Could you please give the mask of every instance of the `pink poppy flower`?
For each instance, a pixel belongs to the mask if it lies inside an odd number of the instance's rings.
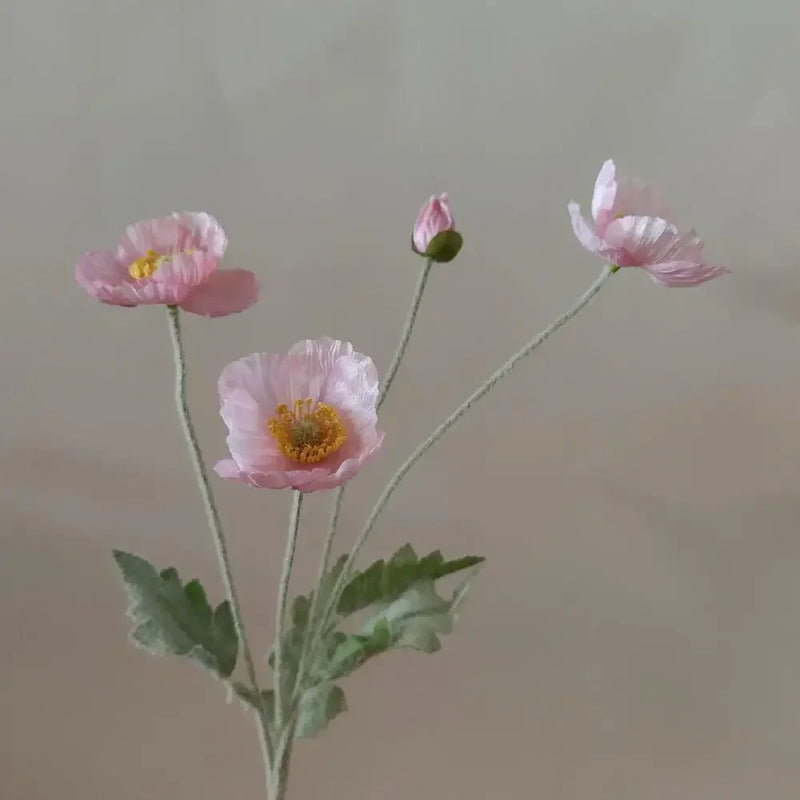
[[[227,246],[227,236],[217,220],[205,213],[183,212],[159,219],[142,221],[129,226],[120,241],[116,251],[100,250],[87,253],[80,259],[75,268],[75,279],[89,294],[104,303],[129,307],[150,304],[176,305],[190,312],[215,317],[243,311],[258,299],[258,286],[254,273],[242,269],[218,270],[217,266]]]
[[[656,190],[635,179],[617,178],[614,162],[610,159],[604,163],[596,180],[591,207],[593,223],[583,218],[578,203],[570,202],[568,207],[575,235],[584,247],[604,260],[618,267],[638,267],[644,269],[657,283],[673,287],[698,285],[729,271],[726,267],[707,264],[703,259],[703,243],[694,230],[681,233],[672,221],[671,215]]]
[[[380,449],[385,434],[377,428],[376,404],[379,394],[377,372],[371,358],[354,351],[351,343],[325,338],[297,342],[286,354],[254,354],[228,364],[219,378],[221,415],[229,430],[227,442],[231,457],[216,463],[215,470],[221,477],[236,480],[260,488],[293,488],[305,492],[336,487],[353,477]]]

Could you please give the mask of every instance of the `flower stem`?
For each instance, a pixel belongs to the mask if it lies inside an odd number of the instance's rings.
[[[327,535],[319,563],[316,585],[311,604],[307,634],[303,644],[294,691],[293,699],[297,701],[304,677],[305,665],[318,635],[322,635],[322,631],[316,630],[315,625],[321,599],[321,590],[325,576],[329,569],[331,554],[347,484],[345,483],[337,489]],[[376,411],[383,404],[403,358],[410,339],[432,267],[434,263],[433,259],[428,258],[420,271],[415,290],[400,339],[381,388],[376,406]]]
[[[278,743],[272,773],[272,781],[270,789],[270,800],[285,800],[288,784],[289,770],[295,732],[295,723],[291,722]]]
[[[305,676],[306,663],[311,656],[314,644],[318,634],[315,628],[315,623],[321,600],[322,590],[329,567],[331,554],[343,500],[345,483],[336,490],[333,510],[331,514],[327,535],[319,561],[318,572],[309,613],[306,635],[303,641],[292,697],[292,703],[298,702],[303,689],[303,684]]]
[[[386,397],[405,353],[411,335],[433,263],[433,259],[427,258],[420,272],[413,299],[407,315],[403,332],[395,353],[386,374],[377,403],[376,409],[380,408]]]
[[[354,562],[391,496],[409,471],[442,436],[474,405],[485,396],[525,358],[535,350],[560,328],[579,313],[592,299],[616,270],[610,265],[605,267],[599,276],[565,313],[531,339],[502,365],[477,389],[443,422],[424,440],[395,473],[387,484],[372,510],[346,562],[332,593],[321,622],[324,627],[338,603],[338,598]]]
[[[169,327],[175,366],[175,404],[187,444],[215,548],[225,589],[229,602],[249,681],[259,700],[260,708],[255,712],[266,775],[269,783],[269,772],[272,755],[272,745],[266,716],[261,699],[261,691],[258,685],[254,662],[248,641],[234,580],[224,532],[209,480],[201,449],[191,417],[187,401],[185,357],[180,327],[179,308],[169,305],[168,310]]]
[[[283,647],[285,616],[290,578],[295,554],[303,496],[302,492],[294,490],[283,565],[278,594],[278,600],[276,612],[276,630],[274,672],[275,710],[276,730],[279,740],[284,735],[283,727],[285,707],[284,686],[282,671],[283,665]]]

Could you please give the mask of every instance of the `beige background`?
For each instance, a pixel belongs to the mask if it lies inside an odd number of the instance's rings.
[[[226,263],[254,268],[264,285],[261,304],[240,318],[186,320],[192,402],[210,460],[224,455],[224,429],[216,413],[215,379],[225,362],[255,350],[283,350],[298,338],[327,334],[350,339],[386,368],[420,265],[406,248],[417,207],[431,192],[449,190],[467,244],[456,263],[435,271],[401,375],[382,419],[388,434],[385,455],[352,488],[343,518],[351,539],[382,482],[421,437],[502,359],[582,292],[600,266],[573,241],[565,206],[572,197],[587,205],[595,173],[605,157],[662,186],[674,209],[709,240],[709,253],[736,273],[696,290],[661,290],[641,274],[622,272],[585,313],[471,413],[394,496],[366,555],[378,557],[410,538],[421,549],[484,553],[489,559],[457,631],[440,655],[392,654],[371,665],[346,686],[351,708],[322,738],[298,746],[291,800],[420,798],[582,800],[791,800],[800,796],[800,378],[800,232],[797,226],[799,11],[783,0],[491,2],[428,0],[216,0],[7,0],[0,8],[0,177],[2,413],[0,584],[0,796],[5,800],[261,797],[260,767],[250,718],[200,671],[176,661],[151,659],[126,644],[125,602],[109,550],[123,547],[202,578],[220,595],[213,557],[171,404],[171,375],[164,310],[103,308],[74,285],[71,266],[83,250],[112,245],[127,222],[177,209],[207,209],[222,219],[232,239]],[[216,483],[259,652],[266,648],[289,496]],[[310,498],[296,577],[307,586],[330,496]]]

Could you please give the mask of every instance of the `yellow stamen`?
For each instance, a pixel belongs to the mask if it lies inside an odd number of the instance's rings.
[[[314,403],[310,398],[294,401],[291,408],[286,404],[280,404],[275,411],[275,415],[268,423],[269,430],[284,455],[291,460],[304,464],[317,463],[338,450],[345,440],[345,431],[338,414],[334,408],[324,403]]]
[[[129,272],[132,277],[137,280],[144,280],[150,278],[163,263],[172,261],[172,255],[162,255],[151,249],[149,249],[145,255],[133,261],[129,267]],[[193,249],[181,251],[187,255],[192,255]]]
[[[162,262],[168,259],[160,255],[152,249],[147,251],[146,255],[139,258],[132,262],[129,267],[129,272],[132,277],[137,280],[142,280],[150,278],[156,271]]]

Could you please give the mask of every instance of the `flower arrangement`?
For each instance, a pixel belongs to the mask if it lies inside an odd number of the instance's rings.
[[[636,266],[668,288],[699,285],[728,271],[703,261],[703,243],[693,230],[681,233],[655,190],[639,181],[618,177],[613,161],[606,161],[596,179],[588,222],[575,202],[568,207],[577,241],[605,262],[599,276],[566,312],[524,344],[417,446],[385,485],[350,552],[333,559],[339,517],[347,483],[382,450],[385,438],[377,416],[399,372],[432,267],[454,260],[463,245],[446,195],[435,196],[422,206],[412,230],[411,250],[423,259],[420,275],[396,352],[382,382],[372,360],[348,342],[327,338],[299,341],[284,354],[254,353],[226,365],[219,378],[220,413],[227,429],[228,456],[214,465],[216,475],[254,488],[288,490],[292,498],[282,572],[277,592],[275,641],[263,667],[250,646],[210,474],[193,424],[186,393],[186,370],[180,320],[182,311],[216,317],[244,311],[258,299],[258,285],[252,271],[218,268],[228,241],[222,226],[207,213],[178,213],[128,226],[116,249],[88,252],[76,263],[76,281],[96,300],[117,306],[165,305],[175,362],[175,402],[218,557],[226,597],[214,607],[197,579],[183,583],[176,568],[158,569],[142,557],[121,551],[113,552],[129,596],[134,642],[152,653],[192,658],[225,684],[254,716],[263,758],[269,800],[286,798],[294,741],[320,732],[347,706],[341,682],[367,661],[391,649],[407,647],[430,653],[440,648],[440,635],[450,633],[470,581],[483,559],[473,554],[447,560],[438,550],[419,558],[411,545],[360,569],[356,560],[397,486],[425,454],[473,406],[558,329],[580,312],[617,271]],[[333,506],[314,588],[289,602],[289,590],[304,495],[334,489]],[[461,579],[454,592],[444,595],[438,581],[456,573]],[[272,677],[267,688],[263,674],[269,668]]]

